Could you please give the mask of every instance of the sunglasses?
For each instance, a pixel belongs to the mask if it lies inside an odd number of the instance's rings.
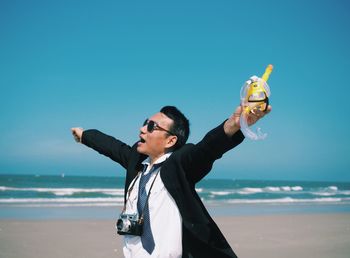
[[[147,130],[150,134],[151,133],[155,130],[161,130],[166,132],[171,135],[176,135],[170,131],[163,128],[159,126],[156,122],[152,120],[146,119],[143,124],[143,126],[146,126],[147,124]]]

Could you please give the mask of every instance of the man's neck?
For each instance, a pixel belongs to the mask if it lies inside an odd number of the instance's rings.
[[[153,157],[149,156],[148,155],[148,160],[149,164],[151,167],[155,164],[159,162],[158,161],[162,159],[163,156],[169,154],[170,156],[171,152],[166,152],[168,153],[163,153]]]

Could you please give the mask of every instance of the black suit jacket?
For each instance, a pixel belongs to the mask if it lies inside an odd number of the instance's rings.
[[[223,123],[221,125],[212,130],[197,144],[187,144],[175,151],[163,164],[160,172],[160,176],[167,190],[175,201],[182,217],[183,229],[183,257],[217,258],[236,257],[236,256],[223,235],[207,211],[195,190],[195,184],[209,173],[215,160],[221,158],[224,153],[233,148],[242,142],[244,137],[240,130],[230,138],[226,135],[223,128]],[[126,192],[131,182],[141,168],[141,163],[147,156],[138,153],[136,149],[137,145],[130,146],[112,137],[93,129],[84,131],[82,138],[82,143],[117,162],[126,169],[126,175],[125,190]]]

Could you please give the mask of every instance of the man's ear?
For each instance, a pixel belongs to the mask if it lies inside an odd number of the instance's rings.
[[[167,138],[167,142],[165,147],[168,149],[172,148],[173,147],[174,147],[177,142],[178,139],[177,136],[173,135],[171,135]]]

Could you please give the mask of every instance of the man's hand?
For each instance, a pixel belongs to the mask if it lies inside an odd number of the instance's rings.
[[[272,110],[272,108],[269,104],[266,111],[256,110],[250,112],[247,116],[247,122],[248,126],[250,126],[254,124],[259,120],[262,118]]]
[[[231,116],[225,123],[224,125],[224,129],[225,133],[229,136],[231,136],[237,132],[240,128],[240,120],[241,114],[243,110],[242,106],[238,106],[235,111]],[[251,111],[247,116],[247,122],[249,126],[250,126],[254,124],[259,120],[262,118],[272,110],[272,107],[269,105],[266,111],[260,111],[258,110],[253,113]]]
[[[75,128],[71,128],[72,133],[74,138],[76,142],[80,142],[81,143],[83,131],[83,128],[77,127],[73,127]]]

